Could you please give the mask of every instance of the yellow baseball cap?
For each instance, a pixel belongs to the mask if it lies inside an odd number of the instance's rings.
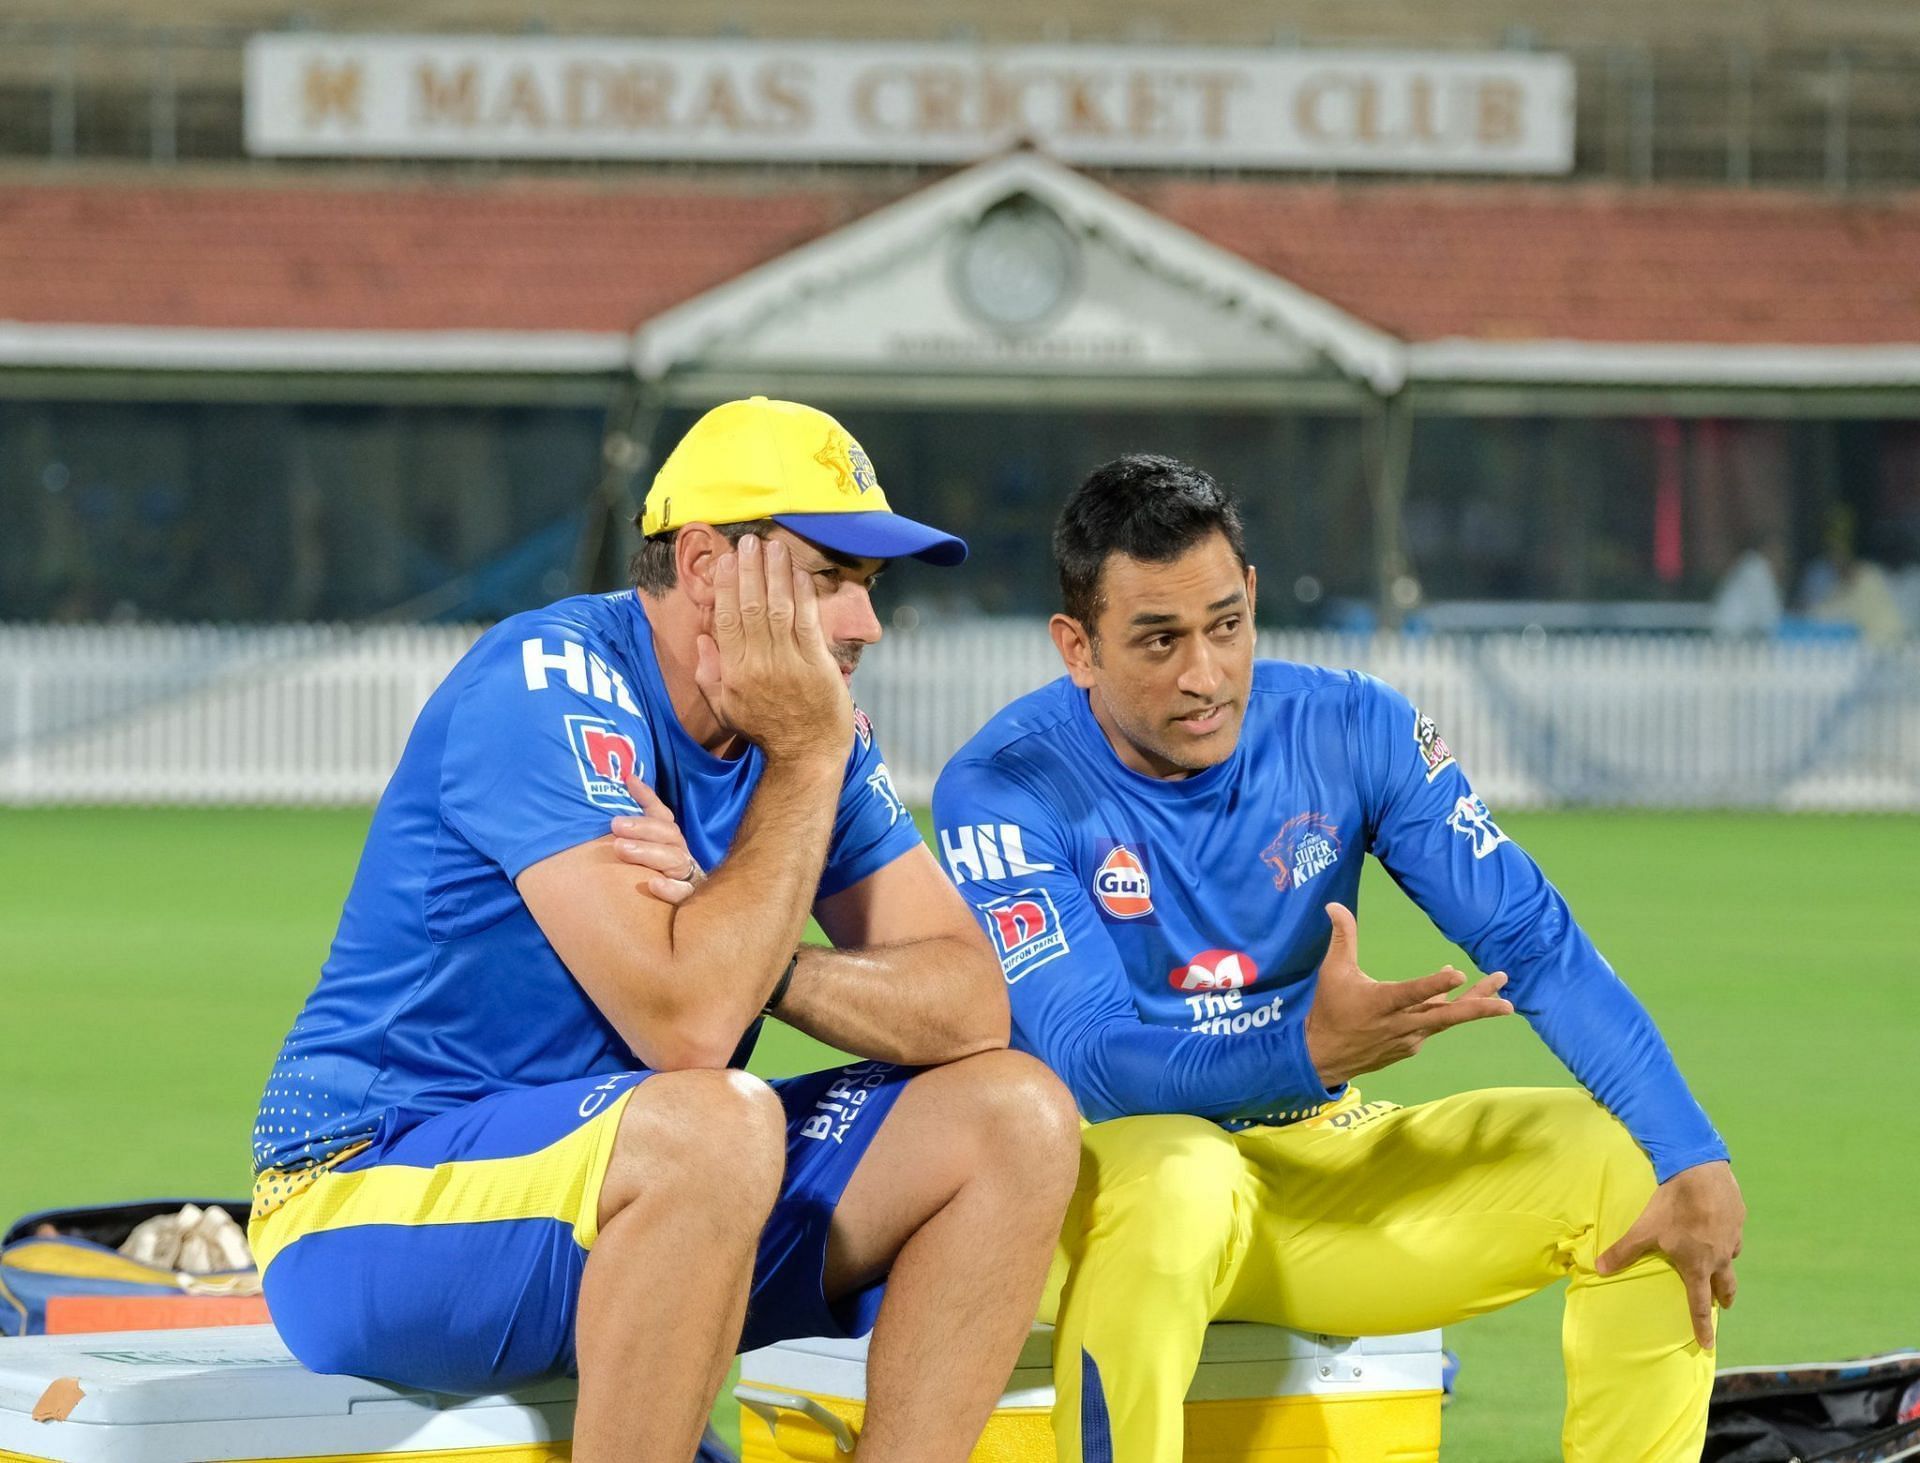
[[[639,524],[644,537],[667,533],[693,521],[721,525],[769,518],[814,543],[848,555],[885,559],[910,556],[940,565],[959,564],[968,550],[962,539],[892,512],[866,452],[832,416],[803,404],[757,396],[716,406],[695,423],[664,462],[647,493]]]

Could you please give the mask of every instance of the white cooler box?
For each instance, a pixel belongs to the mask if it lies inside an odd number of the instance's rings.
[[[332,1463],[411,1457],[422,1463],[564,1463],[569,1457],[576,1383],[564,1378],[506,1396],[444,1397],[355,1378],[312,1374],[292,1359],[271,1326],[56,1336],[0,1341],[0,1463],[267,1463],[320,1457]],[[1354,1339],[1314,1336],[1260,1326],[1212,1326],[1187,1404],[1187,1463],[1436,1463],[1439,1445],[1440,1333]],[[864,1417],[866,1344],[812,1339],[769,1348],[742,1357],[743,1463],[843,1457],[837,1445]],[[985,1463],[1052,1463],[1050,1330],[1036,1328],[973,1458]],[[36,1407],[64,1399],[73,1403],[60,1420],[34,1421]]]
[[[1211,1325],[1185,1408],[1185,1463],[1436,1463],[1439,1455],[1442,1353],[1440,1331],[1361,1339],[1313,1335],[1268,1326],[1223,1323]],[[866,1341],[799,1340],[748,1353],[741,1358],[742,1463],[830,1462],[844,1453],[864,1415]],[[1053,1463],[1051,1327],[1036,1326],[972,1459],[977,1463]]]
[[[270,1325],[0,1339],[0,1460],[10,1463],[207,1463],[211,1460],[277,1460],[323,1457],[335,1463],[361,1459],[415,1457],[435,1463],[560,1463],[570,1457],[576,1382],[564,1378],[507,1396],[443,1397],[349,1377],[315,1375],[293,1360]],[[72,1379],[82,1394],[63,1420],[35,1422],[35,1407],[72,1391],[60,1379]]]

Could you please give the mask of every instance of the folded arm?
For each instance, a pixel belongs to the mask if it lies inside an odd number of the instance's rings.
[[[523,870],[517,882],[522,899],[563,962],[641,1061],[659,1070],[724,1066],[770,994],[801,936],[831,830],[841,777],[841,759],[768,765],[726,859],[677,907],[653,894],[648,873],[623,861],[611,836],[562,851]]]
[[[1009,1027],[1008,1000],[987,943],[927,849],[916,847],[849,888],[819,901],[814,912],[834,947],[802,946],[791,985],[775,1012],[780,1019],[822,1041],[859,1056],[911,1065],[934,1065],[1007,1045]]]

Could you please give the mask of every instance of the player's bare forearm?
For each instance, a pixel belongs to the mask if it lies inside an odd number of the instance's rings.
[[[569,849],[524,871],[518,883],[524,899],[569,970],[644,1063],[659,1070],[724,1066],[743,1032],[760,1011],[800,938],[831,834],[843,759],[823,756],[768,763],[725,861],[677,908],[649,894],[641,871],[622,861],[610,838]]]
[[[1000,970],[980,941],[970,936],[936,937],[887,947],[844,950],[815,946],[803,948],[790,989],[776,1011],[780,1019],[822,1041],[860,1057],[918,1066],[938,1065],[1007,1045],[1011,1020]]]
[[[676,1023],[703,1030],[728,1053],[765,1003],[802,935],[831,834],[843,759],[822,759],[800,764],[768,763],[727,857],[666,920],[667,980],[677,998]],[[634,977],[658,988],[660,972],[635,970]]]
[[[938,1064],[1007,1045],[1010,1023],[1005,981],[983,933],[926,848],[917,846],[853,885],[818,901],[814,912],[834,947],[803,950],[793,983],[777,1011],[780,1018],[826,1042],[862,1056],[919,1065]]]

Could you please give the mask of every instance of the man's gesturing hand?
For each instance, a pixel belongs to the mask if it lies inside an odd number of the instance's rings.
[[[852,707],[845,681],[823,635],[812,580],[794,567],[784,542],[749,534],[715,564],[713,631],[698,638],[696,680],[714,711],[726,725],[760,746],[770,761],[788,761],[810,756],[831,756],[836,766],[845,759],[852,737]]]
[[[1506,982],[1505,973],[1489,974],[1453,1001],[1447,996],[1468,978],[1450,965],[1427,977],[1404,982],[1377,982],[1360,970],[1357,961],[1357,928],[1351,911],[1336,903],[1325,906],[1334,928],[1304,1032],[1309,1053],[1323,1082],[1330,1088],[1413,1055],[1431,1034],[1464,1022],[1512,1013],[1512,1004],[1496,995]]]
[[[1729,1164],[1721,1160],[1686,1169],[1659,1187],[1629,1231],[1597,1258],[1596,1271],[1603,1276],[1614,1274],[1655,1250],[1666,1256],[1685,1283],[1695,1337],[1702,1349],[1713,1349],[1715,1336],[1711,1302],[1731,1308],[1737,1288],[1732,1261],[1740,1254],[1746,1208]]]

